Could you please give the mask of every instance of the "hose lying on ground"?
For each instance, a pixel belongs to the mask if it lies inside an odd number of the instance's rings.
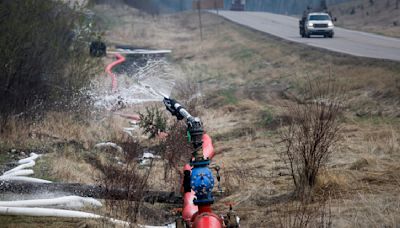
[[[40,208],[18,207],[4,207],[0,206],[0,215],[18,215],[30,216],[51,217],[55,217],[74,218],[78,218],[101,219],[105,219],[115,224],[124,226],[129,227],[129,223],[128,222],[115,219],[102,216],[96,214],[78,211],[60,209],[46,208]]]
[[[0,201],[0,206],[5,207],[33,207],[54,206],[65,206],[69,208],[78,208],[82,207],[86,205],[98,207],[102,206],[101,202],[93,198],[88,197],[70,196],[63,196],[65,197],[61,197],[49,199],[36,199],[30,200],[8,201]]]
[[[6,173],[1,176],[0,177],[15,176],[25,176],[34,174],[34,171],[31,169],[19,169],[21,170],[16,170],[12,172],[10,172],[6,174]]]
[[[31,169],[24,169],[26,168],[30,168],[34,166],[35,164],[35,160],[41,156],[35,153],[30,153],[30,157],[18,160],[18,166],[12,169],[5,172],[4,173],[4,174],[0,176],[0,180],[5,181],[17,181],[22,182],[43,183],[51,183],[51,181],[35,178],[30,177],[26,177],[26,175],[30,175],[34,173],[35,172]]]
[[[3,175],[6,175],[16,171],[21,170],[26,168],[30,168],[34,166],[35,166],[35,161],[33,160],[29,161],[28,163],[22,164],[12,169],[5,172],[4,173]]]
[[[24,182],[41,183],[52,183],[52,181],[45,180],[37,178],[28,177],[22,176],[0,176],[0,180],[5,181],[20,181]]]
[[[121,147],[114,143],[110,142],[106,142],[104,143],[99,143],[94,146],[95,148],[110,147],[115,148],[118,152],[122,153],[123,151],[122,147]]]
[[[25,164],[35,160],[39,157],[39,155],[35,153],[31,153],[30,156],[30,157],[22,159],[21,159],[17,162],[20,164]]]

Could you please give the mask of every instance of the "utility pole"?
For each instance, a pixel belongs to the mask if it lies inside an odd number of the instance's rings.
[[[219,14],[218,4],[217,1],[219,0],[214,0],[214,7],[217,13],[218,16]]]
[[[202,25],[201,9],[201,0],[197,0],[197,6],[199,19],[200,35],[201,41],[203,41],[203,38]]]

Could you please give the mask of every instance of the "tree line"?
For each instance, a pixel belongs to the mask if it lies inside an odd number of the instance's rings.
[[[108,4],[113,5],[122,4],[126,4],[135,8],[146,11],[147,12],[153,14],[173,12],[182,11],[186,10],[191,9],[192,5],[192,1],[188,0],[92,0],[92,3],[99,4]]]
[[[251,11],[264,11],[277,13],[284,14],[297,14],[301,13],[309,6],[316,9],[320,8],[321,4],[326,4],[328,5],[341,3],[349,0],[246,0],[245,9]],[[179,11],[188,10],[192,9],[192,2],[197,0],[94,0],[94,2],[99,3],[106,3],[111,4],[124,3],[136,8],[147,11],[147,12],[156,14],[164,12],[174,12]],[[224,9],[229,10],[232,2],[232,0],[224,0]]]
[[[345,2],[350,0],[246,0],[246,4],[245,9],[251,11],[264,11],[283,14],[300,14],[309,6],[315,9],[321,8],[321,5],[324,4],[330,5]],[[229,9],[231,0],[225,0],[225,9]]]

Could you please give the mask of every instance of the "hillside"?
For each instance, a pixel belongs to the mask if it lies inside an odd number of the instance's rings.
[[[322,0],[246,0],[245,10],[252,11],[264,11],[285,14],[298,14],[302,13],[304,9],[308,6],[315,8],[320,8]],[[134,7],[151,12],[155,12],[160,13],[181,11],[190,10],[192,9],[192,1],[176,0],[114,0],[116,1],[108,0],[92,0],[92,2],[97,3],[104,3],[114,5],[121,3],[127,4]],[[326,4],[330,5],[345,2],[350,0],[325,0]],[[224,9],[229,11],[232,1],[232,0],[224,0]]]
[[[351,29],[375,33],[395,37],[400,37],[400,0],[353,0],[345,3],[334,5],[330,5],[329,7],[333,15],[338,18],[336,25]]]
[[[245,10],[254,11],[264,11],[282,14],[300,14],[309,6],[315,9],[319,8],[324,1],[327,5],[331,5],[349,1],[350,0],[327,0],[323,1],[319,0],[246,0],[246,5]],[[226,9],[230,9],[230,0],[225,0]]]

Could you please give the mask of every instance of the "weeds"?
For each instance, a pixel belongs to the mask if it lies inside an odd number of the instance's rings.
[[[297,201],[290,201],[277,206],[267,211],[267,215],[270,219],[266,222],[270,227],[293,228],[319,227],[323,228],[327,228],[332,226],[332,214],[330,204],[329,197],[326,198],[315,203],[305,199],[301,199]]]
[[[115,218],[122,219],[122,220],[135,223],[137,221],[140,208],[143,202],[142,199],[145,192],[148,188],[148,181],[152,165],[151,163],[148,169],[140,169],[139,164],[136,160],[140,153],[142,148],[140,144],[134,141],[130,136],[117,142],[123,149],[123,153],[119,156],[123,159],[119,162],[111,161],[103,162],[98,160],[94,162],[101,171],[102,175],[100,182],[107,190],[109,192],[115,192],[123,189],[127,194],[125,197],[126,200],[108,200],[106,203],[107,211],[111,214],[108,216]]]

